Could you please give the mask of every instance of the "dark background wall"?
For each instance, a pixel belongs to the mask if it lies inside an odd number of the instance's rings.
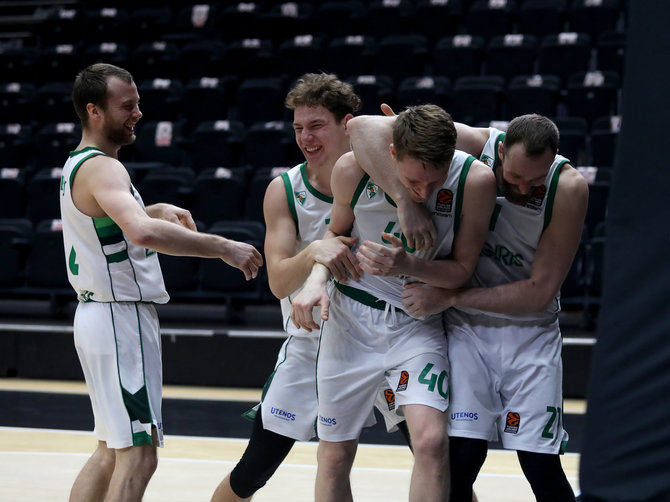
[[[607,224],[607,244],[605,256],[605,287],[592,368],[582,454],[580,484],[586,501],[670,501],[670,274],[668,268],[670,253],[670,225],[667,220],[670,203],[670,171],[667,166],[668,116],[670,109],[670,68],[668,64],[670,41],[667,22],[670,17],[670,3],[647,0],[631,0],[629,4],[628,42],[622,102],[622,127],[615,165]]]

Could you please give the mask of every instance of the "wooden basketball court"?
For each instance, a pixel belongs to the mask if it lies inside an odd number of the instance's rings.
[[[70,487],[79,471],[97,443],[91,432],[13,427],[0,427],[0,501],[37,502],[67,500]],[[218,483],[239,459],[246,445],[247,439],[174,436],[166,435],[164,448],[159,450],[160,463],[145,495],[146,502],[190,501],[208,501]],[[402,446],[361,444],[351,477],[356,502],[389,502],[406,500],[413,459],[408,447]],[[316,469],[316,442],[297,444],[273,478],[253,499],[259,502],[281,501],[304,502],[313,501],[313,486]],[[480,502],[532,502],[534,497],[520,469],[515,453],[492,449],[475,486]],[[228,400],[257,402],[261,391],[167,386],[165,390],[165,398]],[[77,382],[65,382],[0,379],[0,390],[11,390],[65,393],[85,393],[84,384]],[[566,473],[577,493],[579,454],[565,454],[562,459]],[[573,413],[584,412],[584,402],[570,401],[564,406]]]

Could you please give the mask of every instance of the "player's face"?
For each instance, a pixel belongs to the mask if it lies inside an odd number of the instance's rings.
[[[435,190],[444,184],[448,173],[448,168],[439,169],[434,166],[427,165],[421,161],[410,157],[406,157],[401,160],[397,160],[391,144],[391,149],[393,156],[396,160],[398,179],[408,191],[410,197],[414,202],[421,203],[425,203]]]
[[[349,151],[349,141],[346,135],[345,124],[349,117],[345,117],[341,122],[337,122],[333,114],[323,106],[319,105],[314,107],[304,106],[295,107],[293,124],[296,141],[310,167],[315,168],[324,167],[331,168],[340,156]]]
[[[139,96],[135,82],[128,83],[116,77],[111,77],[108,82],[108,92],[106,108],[104,112],[103,133],[111,143],[121,146],[132,144],[136,140],[135,131],[135,126],[142,116],[139,106]]]
[[[501,142],[499,146],[499,157],[501,161],[501,167],[497,171],[497,179],[498,187],[508,201],[520,205],[525,205],[535,196],[537,189],[543,185],[548,172],[555,157],[549,148],[540,156],[534,157],[527,157],[523,143],[517,143],[505,151]]]

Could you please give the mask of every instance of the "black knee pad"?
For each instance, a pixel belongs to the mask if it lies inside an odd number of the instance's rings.
[[[486,458],[487,454],[488,445],[485,440],[457,437],[450,437],[450,457],[451,479],[451,491],[450,502],[472,502],[472,486]]]
[[[250,439],[246,449],[242,457],[230,474],[230,486],[237,496],[244,498],[250,497],[259,489],[263,487],[286,457],[294,444],[295,440],[264,429],[261,416],[260,408],[256,415]]]
[[[563,470],[558,454],[547,454],[523,451],[518,451],[517,453],[521,467],[533,491],[538,502],[575,502],[575,496],[571,486],[568,481]]]

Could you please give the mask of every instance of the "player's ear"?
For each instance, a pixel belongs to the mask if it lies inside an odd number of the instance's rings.
[[[396,161],[396,154],[395,150],[394,145],[392,142],[389,147],[391,155],[394,161]]]
[[[88,103],[86,107],[86,109],[90,119],[95,119],[93,120],[100,118],[101,116],[100,110],[98,106],[92,103]]]

